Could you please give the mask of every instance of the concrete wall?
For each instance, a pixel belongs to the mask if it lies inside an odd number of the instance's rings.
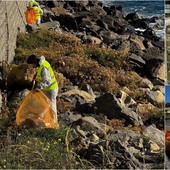
[[[26,11],[26,7],[28,3],[28,1],[21,1],[17,0],[13,1],[8,1],[0,0],[0,61],[7,60],[5,61],[11,62],[15,54],[16,42],[16,38],[19,31],[21,32],[25,32],[25,24],[26,24],[25,20],[25,16],[24,12]]]

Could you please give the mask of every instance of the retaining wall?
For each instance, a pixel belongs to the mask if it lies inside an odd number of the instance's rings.
[[[0,62],[5,60],[6,61],[10,62],[12,61],[15,54],[16,42],[16,40],[18,32],[25,32],[25,23],[26,25],[25,19],[25,15],[26,7],[28,3],[28,1],[6,1],[0,0]]]

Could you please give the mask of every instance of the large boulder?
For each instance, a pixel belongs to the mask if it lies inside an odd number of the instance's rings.
[[[149,79],[145,78],[142,78],[141,82],[140,83],[140,87],[145,88],[153,89],[151,88],[153,88],[153,84],[152,83]]]
[[[154,91],[148,91],[146,94],[148,99],[151,103],[156,104],[154,103],[160,104],[164,103],[164,97],[163,93],[162,93],[158,90]]]
[[[153,125],[151,125],[147,127],[143,133],[144,135],[148,137],[153,141],[157,142],[159,145],[164,146],[165,138],[164,132],[158,129]]]
[[[133,53],[131,54],[130,54],[128,58],[129,58],[129,62],[132,68],[136,69],[137,67],[138,71],[140,69],[142,73],[142,69],[140,68],[143,68],[146,63],[145,60],[142,59],[142,57]]]
[[[103,9],[102,7],[98,6],[97,6],[92,7],[94,6],[90,7],[87,9],[87,6],[85,11],[81,11],[74,13],[75,16],[81,18],[79,17],[85,18],[86,18],[86,17],[90,19],[90,20],[95,22],[101,18],[101,16],[105,16],[106,14],[106,13]]]
[[[124,104],[124,106],[132,108],[132,107],[136,106],[137,103],[125,92],[124,91],[120,91],[119,94],[119,98],[118,99],[123,107]]]
[[[146,62],[146,64],[143,71],[146,73],[144,74],[153,78],[157,78],[156,77],[158,74],[159,69],[161,68],[162,64],[164,61],[164,52],[159,49],[159,48],[154,47],[152,48],[146,49],[142,55],[142,57]]]
[[[69,101],[74,104],[76,104],[76,102],[79,102],[80,104],[94,102],[95,99],[94,96],[91,95],[85,91],[76,89],[72,89],[72,90],[67,91],[63,93],[59,94],[59,97],[63,98],[68,101]]]
[[[163,62],[157,72],[157,74],[155,74],[155,77],[161,80],[165,81],[165,66]]]
[[[136,12],[132,13],[126,14],[128,15],[124,18],[129,21],[130,20],[137,20],[141,19],[141,16]]]
[[[118,34],[114,32],[107,30],[109,31],[102,31],[101,30],[100,35],[103,39],[103,42],[107,44],[111,44],[114,40],[115,39],[117,39],[118,35]]]
[[[56,21],[57,19],[60,23],[62,27],[65,27],[70,30],[77,30],[78,28],[78,27],[75,17],[72,13],[67,12],[67,13],[60,14],[57,16],[56,17]]]
[[[72,1],[67,1],[67,2],[70,6],[77,7],[83,6],[87,6],[89,2],[89,0],[84,0],[82,1],[76,0]]]
[[[155,41],[157,41],[161,38],[157,37],[157,36],[155,32],[153,32],[155,31],[150,28],[147,28],[143,33],[144,38]]]
[[[80,28],[86,29],[86,33],[87,32],[90,30],[94,31],[92,32],[97,32],[100,28],[96,23],[90,20],[91,19],[87,17],[87,18],[82,19],[82,21],[79,25]]]
[[[63,7],[65,3],[64,0],[49,0],[51,1],[45,0],[43,3],[50,8],[57,7]],[[41,3],[42,3],[42,2],[41,1]]]
[[[129,24],[136,28],[138,28],[147,29],[148,27],[148,20],[146,19],[140,19],[136,20],[133,20],[129,21]]]
[[[125,120],[125,124],[128,125],[128,124],[137,125],[143,125],[143,123],[140,117],[133,111],[129,108],[125,106],[127,104],[122,105],[118,99],[117,100],[116,96],[111,93],[106,93],[100,97],[96,98],[96,103],[95,101],[94,106],[96,110],[95,112],[99,114],[100,113],[106,115],[108,119],[114,119],[112,118],[118,119]]]
[[[110,15],[105,15],[107,16],[102,16],[102,21],[106,23],[107,24],[109,29],[112,31],[113,31],[117,33],[122,33],[127,25],[128,25],[128,22],[123,18],[116,18]]]
[[[140,36],[138,36],[134,34],[132,34],[129,38],[130,41],[135,43],[138,49],[140,50],[144,50],[145,48],[144,44],[143,43],[144,38]]]

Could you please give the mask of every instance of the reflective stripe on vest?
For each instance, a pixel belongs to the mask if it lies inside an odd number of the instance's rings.
[[[50,75],[52,82],[48,87],[43,89],[44,90],[49,91],[50,90],[54,90],[58,87],[58,83],[56,79],[53,71],[49,63],[47,62],[49,61],[44,60],[43,62],[38,69],[36,79],[39,81],[37,82],[42,82],[43,80],[43,79],[41,75],[42,70],[44,67],[47,68],[50,73]]]

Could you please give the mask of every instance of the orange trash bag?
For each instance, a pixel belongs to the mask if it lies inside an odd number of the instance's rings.
[[[28,8],[25,13],[25,16],[27,24],[32,24],[36,23],[36,19],[35,10],[32,8]]]
[[[17,126],[26,128],[32,128],[37,127],[42,128],[40,127],[47,128],[56,128],[58,127],[58,123],[56,118],[56,114],[53,110],[51,106],[51,103],[47,96],[41,91],[37,92],[33,92],[31,91],[26,97],[23,101],[16,115],[16,122]]]

